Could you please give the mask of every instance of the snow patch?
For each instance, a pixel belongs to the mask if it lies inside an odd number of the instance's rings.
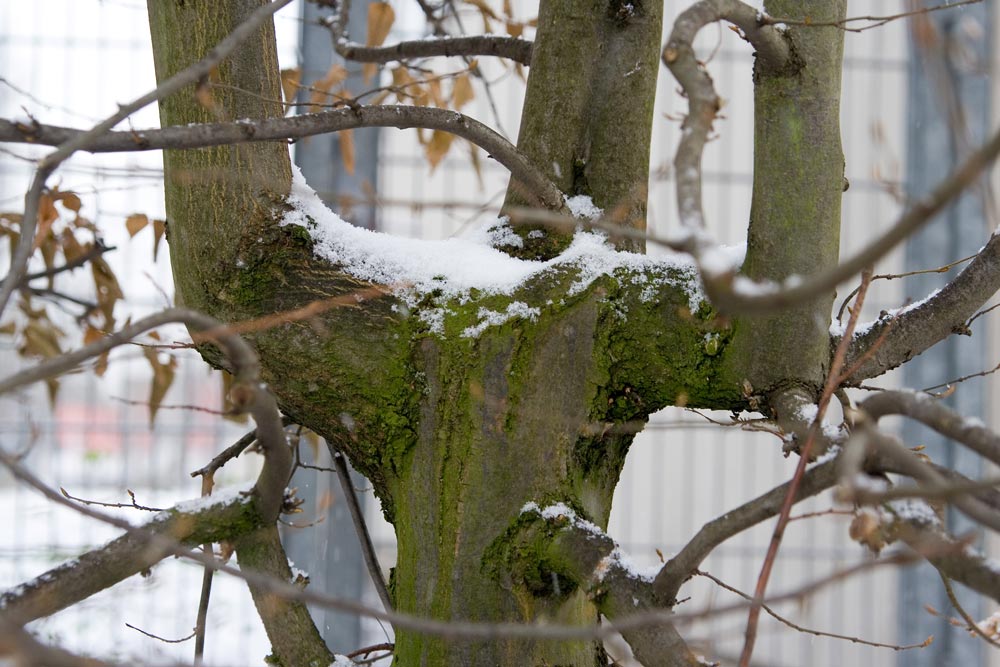
[[[574,217],[581,218],[586,218],[592,220],[599,218],[603,215],[603,210],[596,206],[590,196],[586,195],[578,195],[565,198],[567,206]]]
[[[243,503],[251,502],[251,492],[256,482],[250,482],[244,484],[227,487],[214,491],[211,495],[180,502],[171,510],[157,514],[153,519],[153,521],[166,519],[172,517],[174,511],[184,513],[193,513],[213,507],[225,505],[237,500]]]
[[[490,326],[499,326],[514,318],[527,319],[534,322],[540,314],[540,309],[535,307],[529,307],[525,302],[515,301],[508,305],[504,312],[497,312],[481,307],[478,312],[480,322],[473,326],[466,327],[461,334],[462,337],[471,338],[477,337]]]
[[[287,202],[291,207],[280,223],[284,225],[298,225],[308,230],[313,240],[315,255],[339,266],[347,273],[361,280],[389,286],[408,307],[420,305],[419,316],[434,333],[443,334],[446,311],[433,305],[455,297],[468,299],[472,290],[482,295],[510,295],[530,278],[550,269],[564,267],[580,271],[570,290],[571,295],[584,291],[595,279],[619,269],[650,273],[649,298],[655,298],[655,288],[673,281],[665,275],[665,269],[678,270],[682,275],[680,283],[686,290],[692,312],[696,312],[705,297],[694,279],[696,274],[691,258],[680,254],[654,259],[647,256],[614,250],[602,233],[578,231],[567,249],[558,257],[547,261],[527,260],[512,257],[489,245],[491,240],[512,242],[503,225],[494,225],[468,239],[430,241],[401,238],[353,226],[328,209],[306,183],[297,167],[293,166],[293,183]],[[580,195],[566,199],[575,216],[596,217],[602,214],[589,197]],[[434,300],[430,306],[421,299],[430,294]],[[512,316],[528,312],[514,310]]]

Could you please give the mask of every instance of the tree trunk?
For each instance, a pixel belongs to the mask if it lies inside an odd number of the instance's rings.
[[[788,29],[793,49],[793,66],[774,73],[758,63],[755,69],[755,91],[754,182],[746,258],[742,272],[755,280],[784,281],[792,276],[809,276],[833,267],[838,262],[842,194],[845,188],[844,163],[840,133],[840,110],[843,31],[838,28],[803,26]],[[750,381],[755,392],[766,395],[794,384],[816,395],[824,381],[830,357],[829,329],[833,292],[803,305],[768,316],[744,318],[735,324],[734,353],[730,358],[734,374]],[[794,0],[772,0],[765,5],[769,15],[824,22],[845,18],[847,0],[817,3]]]
[[[412,309],[402,308],[390,291],[361,282],[315,256],[305,229],[278,225],[290,181],[287,145],[276,142],[164,154],[169,240],[179,301],[228,322],[256,318],[333,297],[351,305],[247,333],[261,357],[262,372],[287,415],[332,440],[371,481],[397,531],[399,556],[390,585],[398,611],[442,620],[499,622],[540,621],[591,625],[598,612],[572,582],[541,569],[542,554],[512,547],[525,503],[566,503],[581,517],[604,527],[627,448],[650,413],[670,403],[730,410],[748,406],[742,378],[768,383],[768,371],[754,364],[754,355],[788,354],[780,320],[739,321],[735,335],[696,294],[697,278],[690,269],[629,265],[576,290],[585,266],[554,266],[508,296],[477,294],[419,305],[444,312],[444,335],[431,332]],[[570,3],[543,2],[519,146],[569,194],[588,194],[603,208],[625,204],[628,223],[642,226],[662,8],[659,3],[576,0]],[[799,272],[834,260],[841,163],[834,90],[840,33],[808,28],[795,35],[804,56],[820,58],[817,68],[784,80],[762,78],[757,139],[776,143],[758,156],[748,272],[771,278],[762,260],[769,239],[803,231],[812,240],[782,250]],[[268,28],[217,70],[220,87],[184,91],[160,104],[163,125],[280,115],[280,92],[272,28]],[[599,642],[498,639],[478,642],[446,640],[398,629],[397,665],[553,665],[593,667],[605,659]],[[157,76],[160,81],[202,56],[264,0],[149,2]],[[481,319],[480,308],[503,312],[515,300],[538,310],[537,319],[514,319],[471,338],[460,334]],[[797,183],[802,193],[823,190],[796,210],[766,203],[767,190],[797,176],[799,168],[810,167]],[[804,382],[813,383],[826,362],[817,327],[810,324],[804,370],[781,366]],[[829,298],[799,311],[796,323],[828,316]],[[552,237],[528,251],[548,256],[565,241]],[[506,203],[518,203],[515,183]],[[780,170],[789,153],[795,167]],[[805,160],[823,146],[822,159]],[[808,110],[796,119],[796,104]]]

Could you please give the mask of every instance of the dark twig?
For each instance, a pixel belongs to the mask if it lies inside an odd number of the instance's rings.
[[[862,282],[843,338],[836,348],[819,401],[816,414],[809,429],[807,438],[799,453],[800,457],[776,523],[754,592],[754,601],[748,615],[745,641],[740,660],[741,667],[748,666],[755,644],[760,608],[758,603],[764,599],[769,578],[771,574],[797,492],[799,486],[804,475],[813,445],[819,436],[821,425],[830,402],[840,383],[840,379],[850,340],[860,315],[869,285],[871,281],[872,272],[869,268],[863,274]]]
[[[930,644],[933,638],[932,636],[920,643],[908,645],[888,644],[863,639],[859,637],[845,635],[812,629],[801,626],[778,614],[768,605],[762,603],[761,608],[776,620],[793,629],[800,632],[817,636],[843,640],[879,648],[887,648],[897,651],[902,651],[920,648],[924,648]],[[705,571],[697,570],[694,573],[712,581],[717,585],[748,601],[753,601],[752,597]]]
[[[783,24],[810,27],[836,27],[846,31],[859,33],[882,26],[892,21],[942,10],[952,9],[968,5],[980,3],[984,0],[958,0],[940,5],[922,8],[890,15],[868,15],[851,17],[835,21],[814,21],[766,16],[762,16],[762,23],[769,25]],[[850,28],[848,24],[866,21],[872,24],[856,28]]]
[[[99,506],[113,508],[132,508],[147,511],[159,512],[163,511],[167,508],[160,508],[140,505],[136,502],[134,494],[131,490],[126,490],[131,499],[131,503],[113,503],[88,500],[76,497],[68,493],[63,487],[58,487],[63,496],[70,500],[88,505]]]
[[[369,574],[385,610],[390,612],[393,608],[392,601],[378,561],[374,546],[364,518],[361,506],[351,479],[345,456],[328,440],[327,445],[333,461],[342,490],[346,499],[352,520]]]
[[[89,142],[83,150],[94,152],[122,152],[167,149],[180,149],[299,138],[320,134],[364,127],[385,127],[438,129],[464,138],[480,147],[509,170],[546,208],[564,210],[562,194],[548,178],[507,140],[484,124],[458,112],[439,108],[398,105],[373,105],[279,118],[200,124],[131,132],[110,132]],[[0,141],[29,142],[47,145],[59,144],[84,134],[80,130],[50,126],[20,127],[15,123],[0,119]]]
[[[995,648],[1000,648],[1000,643],[985,633],[979,625],[964,608],[960,603],[955,593],[948,576],[939,570],[938,573],[944,586],[946,594],[952,606],[965,622],[969,631],[976,634]]]
[[[176,644],[185,642],[196,636],[194,630],[190,634],[178,639],[168,639],[146,631],[136,626],[130,624],[126,622],[125,626],[138,632],[146,636],[165,643]]]

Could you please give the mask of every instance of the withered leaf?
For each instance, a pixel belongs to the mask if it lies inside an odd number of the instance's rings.
[[[149,218],[144,214],[138,213],[127,216],[125,223],[130,238],[132,238],[149,224]]]
[[[441,162],[447,153],[451,145],[454,135],[438,130],[434,130],[430,139],[425,146],[425,153],[432,170]]]

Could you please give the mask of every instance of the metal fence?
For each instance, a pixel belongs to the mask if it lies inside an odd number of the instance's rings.
[[[135,352],[124,351],[101,380],[83,374],[66,380],[56,406],[49,406],[43,390],[0,400],[0,446],[30,452],[26,461],[48,481],[89,500],[128,501],[124,489],[133,489],[142,504],[160,505],[199,494],[198,484],[187,475],[244,430],[201,411],[163,409],[151,430],[146,409],[114,398],[143,399],[150,372]],[[19,116],[22,105],[44,122],[80,126],[99,118],[153,85],[144,3],[139,0],[48,0],[38,3],[0,2],[0,117]],[[632,447],[614,504],[610,532],[640,565],[650,565],[681,546],[706,522],[790,477],[795,461],[782,459],[775,438],[715,426],[701,416],[674,409],[658,414]],[[893,22],[875,31],[846,35],[843,120],[849,189],[844,200],[843,254],[850,254],[898,214],[906,151],[908,51],[905,22]],[[457,142],[449,156],[430,174],[413,131],[385,130],[380,136],[376,226],[383,232],[436,239],[461,233],[496,216],[507,174],[483,155],[481,173],[472,169],[465,146]],[[125,622],[169,639],[184,636],[193,628],[200,570],[172,561],[156,568],[149,578],[132,580],[32,627],[69,648],[106,654],[111,640],[118,658],[188,657],[189,647],[157,642],[124,627]],[[84,214],[99,223],[108,242],[120,248],[110,259],[125,284],[130,312],[138,314],[163,305],[156,286],[172,291],[166,258],[151,263],[149,237],[128,238],[122,222],[130,212],[163,215],[159,154],[75,158],[61,171],[62,187],[84,194]],[[705,157],[705,207],[709,228],[724,242],[737,243],[745,231],[750,203],[752,144],[751,54],[748,47],[722,27],[706,31],[699,45],[727,107]],[[0,475],[0,493],[9,517],[0,523],[0,586],[17,583],[82,550],[110,538],[114,532],[58,509]],[[896,576],[881,571],[859,576],[779,611],[801,626],[889,643],[898,641]],[[845,517],[830,515],[792,523],[776,564],[771,591],[789,590],[866,558],[860,547],[848,541]],[[756,658],[766,665],[906,665],[906,654],[796,632],[765,616]],[[267,652],[267,642],[242,583],[217,578],[207,657],[211,665],[256,662]],[[677,227],[669,165],[680,129],[675,117],[685,108],[673,81],[663,72],[657,102],[649,220],[654,234]],[[735,538],[712,554],[703,568],[739,589],[751,591],[772,529],[768,524]],[[496,105],[491,105],[481,84],[470,114],[514,137],[523,89],[518,75],[484,59],[481,66]],[[218,381],[188,354],[166,402],[218,406]],[[31,164],[18,158],[39,153],[16,146],[0,156],[0,210],[18,210]],[[691,633],[709,654],[725,656],[739,653],[745,618],[736,615],[696,626]],[[277,19],[283,66],[295,65],[298,6],[281,11]],[[682,609],[733,602],[733,595],[697,577],[681,593],[693,597]],[[868,316],[903,303],[901,281],[877,282],[865,307]],[[371,501],[369,514],[384,567],[394,562],[392,533]],[[864,13],[893,13],[905,7],[903,0],[864,2]],[[252,456],[227,473],[233,481],[254,474]],[[877,272],[897,272],[904,266],[901,252],[878,264]],[[158,124],[152,107],[134,118],[135,128]],[[825,495],[801,509],[820,511],[833,506]],[[5,370],[19,362],[10,348],[0,352]],[[364,624],[367,639],[381,640],[378,625]],[[671,22],[681,3],[667,3],[667,22]],[[521,16],[534,15],[529,4],[522,5]],[[419,34],[421,25],[399,26]]]

